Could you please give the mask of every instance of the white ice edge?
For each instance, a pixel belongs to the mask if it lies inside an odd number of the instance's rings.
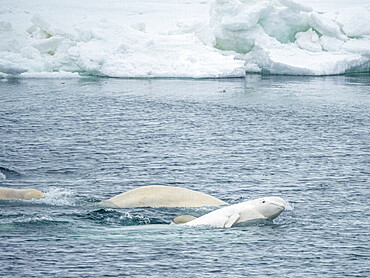
[[[95,1],[79,1],[70,5],[77,5],[73,11],[53,0],[41,9],[39,5],[46,5],[43,1],[34,2],[5,0],[4,8],[0,8],[0,77],[15,76],[26,78],[74,78],[83,75],[129,78],[209,78],[242,77],[249,72],[261,72],[273,74],[306,75],[326,75],[341,74],[354,71],[369,72],[370,62],[370,26],[367,21],[370,16],[370,5],[351,6],[337,12],[325,13],[315,11],[306,4],[291,0],[251,0],[247,1],[229,0],[213,0],[209,6],[209,16],[206,12],[206,5],[192,0],[189,5],[181,2],[174,4],[147,0],[136,3],[129,1],[125,3],[115,0],[109,0],[104,9]],[[174,19],[169,20],[171,28],[165,30],[161,19],[166,20],[166,15],[177,8],[189,11],[184,20],[180,20],[174,27]],[[192,12],[197,15],[197,22],[193,22]],[[143,7],[141,2],[148,4]]]

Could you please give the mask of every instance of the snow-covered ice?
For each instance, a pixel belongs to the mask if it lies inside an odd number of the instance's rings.
[[[365,0],[330,2],[321,7],[319,1],[267,0],[214,0],[209,3],[195,0],[184,1],[137,0],[77,1],[67,0],[62,2],[55,0],[46,1],[2,0],[0,8],[0,76],[47,77],[92,75],[129,78],[146,77],[208,78],[241,77],[250,72],[274,74],[309,75],[330,75],[356,71],[369,72],[370,58],[370,6]]]
[[[368,71],[370,58],[369,53],[370,49],[368,27],[366,23],[370,17],[370,10],[368,5],[362,6],[360,13],[357,8],[350,7],[334,13],[318,13],[306,6],[289,0],[280,1],[258,0],[260,1],[216,0],[211,7],[211,26],[214,31],[216,43],[215,47],[219,49],[239,52],[238,58],[245,60],[248,66],[246,70],[276,74],[307,75],[329,75],[357,71]],[[359,17],[353,21],[348,19],[355,18],[358,13]]]

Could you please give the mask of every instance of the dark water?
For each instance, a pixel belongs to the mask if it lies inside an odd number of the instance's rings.
[[[131,80],[86,78],[80,79],[0,79],[0,186],[17,188],[32,187],[46,192],[46,199],[30,201],[0,201],[0,277],[251,277],[366,277],[370,276],[369,135],[370,75],[323,77],[283,77],[254,75],[245,79],[213,80]],[[176,185],[207,193],[231,203],[275,194],[288,200],[293,209],[287,210],[271,223],[262,223],[229,229],[176,227],[168,224],[173,217],[184,213],[202,215],[212,208],[185,209],[179,208],[106,209],[97,205],[99,201],[136,187],[151,184]]]

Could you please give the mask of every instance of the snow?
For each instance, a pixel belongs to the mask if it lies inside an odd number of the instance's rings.
[[[221,50],[234,51],[240,54],[237,58],[246,60],[246,71],[276,74],[305,75],[330,75],[362,70],[368,71],[370,60],[369,54],[368,23],[368,13],[370,8],[367,4],[361,7],[363,11],[359,13],[358,8],[347,8],[336,13],[318,13],[301,4],[291,0],[261,1],[246,0],[242,1],[234,0],[215,1],[211,8],[211,26],[214,31],[216,42],[215,47]],[[350,18],[355,18],[357,13],[360,15],[357,20],[351,22]],[[351,38],[348,33],[358,35]]]
[[[213,0],[208,3],[198,0],[163,1],[157,0],[109,0],[102,2],[97,0],[63,1],[51,0],[46,2],[41,0],[3,0],[0,9],[0,77],[13,75],[30,78],[67,76],[72,77],[89,75],[128,78],[172,77],[177,78],[209,78],[242,77],[251,72],[300,75],[327,75],[358,71],[369,72],[370,58],[370,5],[364,0],[346,1],[327,1],[324,6],[320,1],[266,0]]]

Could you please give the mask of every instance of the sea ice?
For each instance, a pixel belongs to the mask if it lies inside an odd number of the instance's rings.
[[[363,11],[359,12],[359,19],[353,21],[349,20],[351,16],[356,17],[355,13],[358,9],[348,9],[341,12],[336,17],[331,14],[324,14],[313,11],[307,7],[291,0],[261,1],[252,1],[226,0],[222,1],[215,1],[211,8],[211,26],[214,31],[216,43],[215,47],[223,50],[234,51],[240,54],[238,58],[246,60],[246,71],[260,72],[276,74],[309,75],[324,75],[339,74],[356,70],[368,70],[370,58],[369,53],[369,45],[367,35],[369,25],[365,26],[368,21],[369,6],[362,7]],[[358,37],[351,37],[347,34],[356,35]],[[254,16],[246,16],[249,12]]]
[[[286,5],[285,6],[295,10],[307,12],[312,12],[313,10],[312,8],[303,4],[295,2],[296,1],[288,0],[279,0],[282,5]]]
[[[311,29],[309,29],[309,30],[305,32],[301,32],[296,34],[296,42],[298,46],[302,49],[307,50],[311,52],[318,52],[322,51],[322,46],[321,46],[319,37],[316,32],[315,32]]]
[[[337,18],[337,23],[341,26],[344,33],[349,37],[355,37],[370,36],[370,9],[365,7],[352,7],[354,8],[349,8],[341,10]]]
[[[312,75],[340,74],[351,71],[369,71],[370,56],[370,31],[368,21],[370,14],[370,5],[347,7],[337,12],[324,13],[315,11],[302,1],[284,0],[211,0],[207,15],[205,3],[194,0],[171,2],[161,2],[154,0],[123,1],[117,0],[107,0],[104,4],[96,0],[67,1],[67,5],[62,5],[56,0],[45,1],[3,0],[3,7],[0,11],[0,76],[13,75],[28,77],[67,75],[90,75],[131,78],[142,77],[174,77],[207,78],[242,77],[247,72],[259,72],[275,74]]]
[[[13,75],[17,75],[28,71],[27,69],[17,64],[1,59],[0,60],[0,73]]]

